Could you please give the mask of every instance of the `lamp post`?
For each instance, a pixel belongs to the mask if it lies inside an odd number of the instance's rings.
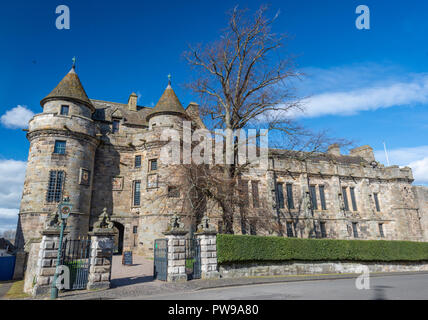
[[[59,219],[61,219],[60,233],[59,244],[57,253],[57,257],[56,268],[53,281],[52,283],[51,294],[51,299],[55,299],[58,298],[58,290],[56,282],[57,282],[58,274],[58,268],[60,264],[61,255],[62,251],[63,236],[65,227],[66,226],[67,218],[69,217],[72,207],[73,206],[69,203],[69,199],[66,195],[63,200],[58,206],[58,211]]]

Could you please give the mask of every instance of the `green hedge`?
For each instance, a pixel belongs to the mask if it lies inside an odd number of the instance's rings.
[[[281,261],[375,261],[383,262],[396,261],[428,261],[428,243],[404,241],[360,240],[340,240],[287,238],[271,236],[255,236],[219,234],[217,237],[217,247],[218,263],[223,264],[240,262]]]

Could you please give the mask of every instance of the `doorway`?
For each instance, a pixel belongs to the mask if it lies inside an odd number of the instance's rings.
[[[121,223],[113,221],[115,222],[113,222],[114,226],[115,227],[113,227],[115,235],[114,236],[114,249],[113,254],[122,254],[123,250],[124,229],[124,227]]]

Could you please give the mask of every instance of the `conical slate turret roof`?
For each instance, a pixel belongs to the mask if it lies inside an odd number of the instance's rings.
[[[147,117],[148,118],[149,118],[156,114],[161,113],[166,113],[181,114],[186,115],[185,111],[174,91],[172,88],[170,82],[159,100],[156,105],[151,112]]]
[[[89,99],[82,85],[78,76],[75,71],[74,65],[69,72],[61,81],[53,91],[39,103],[43,106],[48,101],[54,99],[75,100],[86,105],[94,111],[96,111]]]

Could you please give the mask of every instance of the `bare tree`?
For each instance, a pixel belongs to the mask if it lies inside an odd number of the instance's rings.
[[[191,47],[185,54],[186,59],[198,76],[188,85],[194,92],[199,94],[202,100],[201,113],[208,121],[210,129],[217,128],[235,130],[250,128],[263,128],[275,134],[277,147],[310,151],[293,153],[295,157],[306,158],[308,154],[322,150],[326,142],[324,133],[314,134],[298,125],[293,119],[299,113],[303,112],[302,106],[294,95],[291,80],[301,77],[294,65],[293,57],[281,58],[283,48],[289,38],[284,34],[272,33],[272,25],[277,20],[279,12],[272,18],[267,18],[267,7],[263,6],[252,15],[246,10],[241,10],[235,7],[229,14],[228,26],[223,30],[219,40],[204,46]],[[249,164],[241,165],[236,162],[219,166],[211,166],[205,170],[205,179],[202,188],[205,195],[216,201],[223,213],[225,233],[233,233],[233,217],[235,209],[239,206],[239,188],[237,180]],[[238,142],[234,142],[234,153],[238,151]]]
[[[15,239],[15,230],[5,230],[0,237],[5,238],[7,240],[11,241],[13,243]]]

